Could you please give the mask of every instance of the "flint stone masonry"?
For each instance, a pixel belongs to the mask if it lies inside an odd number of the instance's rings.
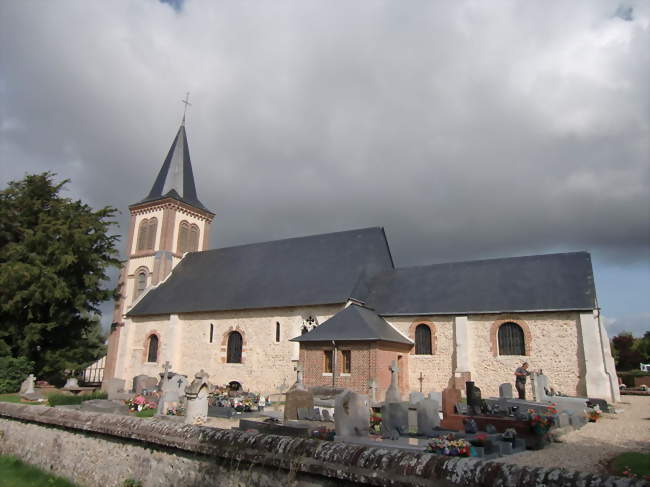
[[[645,481],[614,477],[606,477],[558,469],[529,468],[469,458],[450,458],[427,453],[411,452],[333,442],[259,434],[181,424],[153,419],[145,420],[137,418],[0,402],[0,454],[13,454],[25,461],[89,487],[98,486],[121,485],[126,478],[141,480],[143,487],[169,485],[207,486],[219,479],[219,485],[230,487],[245,485],[285,486],[349,486],[350,482],[378,486],[470,486],[491,485],[504,487],[527,486],[639,487],[646,485]]]

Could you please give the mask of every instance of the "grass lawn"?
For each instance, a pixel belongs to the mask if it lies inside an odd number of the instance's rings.
[[[611,464],[611,471],[616,475],[627,475],[622,472],[627,471],[639,477],[650,476],[650,454],[647,454],[635,452],[628,452],[617,456],[613,460]]]
[[[153,409],[146,409],[135,413],[135,416],[141,418],[150,418],[154,416],[157,410]]]
[[[11,393],[7,394],[0,394],[0,402],[4,402],[19,403],[21,402],[21,399],[18,393]]]
[[[54,487],[76,487],[74,484],[60,477],[53,476],[46,473],[38,468],[26,464],[14,457],[4,455],[0,457],[0,487],[39,487],[43,486]]]
[[[41,402],[21,401],[19,393],[10,393],[8,394],[0,394],[0,402],[6,402],[23,404],[32,405],[48,405],[47,401]]]

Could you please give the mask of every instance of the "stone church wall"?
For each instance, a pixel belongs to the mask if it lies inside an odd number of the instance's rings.
[[[531,313],[512,315],[474,315],[468,317],[472,338],[473,351],[470,356],[472,361],[472,378],[482,390],[483,395],[493,396],[498,395],[498,384],[505,382],[514,383],[514,370],[525,361],[529,362],[531,370],[542,369],[554,388],[568,395],[585,395],[584,385],[579,378],[583,373],[580,369],[582,351],[579,345],[580,341],[578,330],[578,313]],[[503,321],[513,321],[524,328],[529,352],[527,356],[499,355],[496,349],[496,327]],[[527,381],[527,397],[532,397],[531,381]]]
[[[449,386],[450,379],[453,375],[453,358],[454,348],[453,325],[453,317],[446,316],[385,317],[386,321],[415,342],[415,327],[421,323],[429,324],[432,334],[432,355],[415,355],[415,346],[408,357],[408,384],[411,391],[420,391],[419,377],[421,372],[423,377],[422,386],[422,391],[426,393],[432,391],[440,391]]]
[[[314,307],[265,309],[241,311],[181,314],[158,320],[140,318],[127,321],[127,333],[132,353],[125,368],[117,369],[117,376],[126,379],[128,385],[133,377],[140,374],[155,375],[161,371],[165,361],[169,360],[173,370],[191,377],[202,368],[210,374],[210,383],[225,384],[231,381],[239,381],[246,390],[267,393],[283,392],[295,382],[294,365],[298,358],[298,345],[288,340],[298,336],[307,316],[312,315],[320,324],[341,309],[342,304]],[[238,331],[243,337],[242,364],[226,363],[227,341],[228,333]],[[153,332],[159,336],[159,357],[156,363],[146,363],[146,342]],[[280,322],[280,342],[275,342],[276,322]],[[211,323],[213,327],[212,343],[210,343],[210,327]]]

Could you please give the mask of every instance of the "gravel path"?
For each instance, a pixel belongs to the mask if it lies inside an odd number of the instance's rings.
[[[615,456],[627,451],[650,452],[650,396],[622,396],[622,402],[616,404],[616,409],[624,412],[616,414],[603,414],[599,422],[586,424],[583,428],[571,432],[559,438],[561,443],[553,443],[542,450],[525,452],[501,458],[497,461],[529,466],[566,468],[583,472],[605,474],[605,464]]]

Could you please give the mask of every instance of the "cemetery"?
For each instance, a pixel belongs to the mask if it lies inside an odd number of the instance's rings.
[[[323,485],[345,485],[346,481],[374,485],[420,485],[436,479],[443,485],[489,485],[498,478],[502,485],[644,485],[640,479],[604,478],[594,474],[518,466],[508,462],[524,452],[554,448],[559,437],[600,419],[603,413],[613,414],[616,408],[601,399],[554,395],[544,374],[532,373],[534,400],[514,399],[512,384],[504,383],[499,387],[499,396],[484,398],[475,381],[466,381],[464,390],[451,387],[439,392],[411,392],[407,398],[401,395],[398,365],[394,360],[390,367],[390,383],[379,402],[374,388],[364,395],[348,389],[321,387],[309,389],[303,384],[303,366],[296,366],[296,382],[284,393],[272,398],[247,390],[239,384],[215,385],[204,369],[189,377],[174,372],[167,361],[158,377],[137,375],[129,385],[115,378],[103,383],[107,397],[48,408],[32,404],[45,404],[43,393],[31,375],[24,380],[20,393],[26,405],[0,403],[0,431],[6,436],[30,434],[41,441],[51,433],[67,437],[71,446],[83,441],[75,431],[120,437],[120,451],[142,460],[152,446],[165,458],[164,475],[180,475],[177,480],[192,478],[198,485],[214,472],[235,484],[239,474],[231,468],[233,459],[246,466],[248,478],[267,485],[283,484],[283,468],[291,478]],[[190,470],[183,472],[181,450],[198,454]],[[83,397],[72,380],[61,391],[73,397]],[[149,471],[138,474],[150,480],[158,475]],[[77,473],[75,480],[82,481],[87,474]],[[5,445],[3,452],[20,453]],[[43,430],[42,425],[55,426],[55,430]],[[222,459],[206,467],[214,457]],[[94,480],[87,485],[100,485]]]

